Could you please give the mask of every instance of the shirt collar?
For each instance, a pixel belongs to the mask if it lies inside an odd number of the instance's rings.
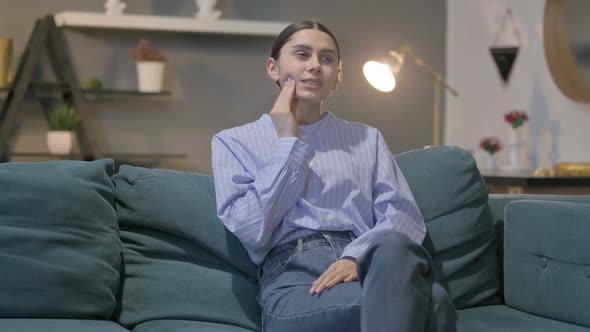
[[[319,130],[325,126],[334,116],[330,111],[323,113],[325,114],[320,120],[308,125],[300,125],[300,131],[307,134],[311,134]],[[268,126],[274,126],[271,117],[266,113],[261,116],[259,121]]]

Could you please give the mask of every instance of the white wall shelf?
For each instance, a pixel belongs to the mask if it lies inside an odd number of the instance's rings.
[[[150,15],[133,15],[129,14],[119,15],[108,15],[101,13],[66,11],[54,15],[57,26],[66,27],[89,28],[114,29],[140,30],[147,31],[161,31],[195,33],[208,34],[242,35],[263,36],[276,36],[290,23],[279,22],[244,20],[234,20],[222,19],[210,21],[199,20],[195,18],[185,17],[160,16]]]

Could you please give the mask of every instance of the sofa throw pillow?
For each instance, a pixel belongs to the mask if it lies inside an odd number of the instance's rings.
[[[110,319],[116,307],[116,296],[120,279],[121,257],[121,246],[118,236],[113,183],[110,179],[113,169],[113,160],[99,160],[94,162],[72,161],[32,162],[16,162],[0,164],[0,318],[58,318],[81,319]]]
[[[534,200],[521,200],[509,203],[505,210],[505,223],[504,272],[506,303],[510,307],[540,316],[558,320],[590,328],[590,264],[590,242],[588,238],[590,231],[590,204]]]
[[[435,278],[446,287],[455,305],[459,309],[500,302],[500,283],[499,260],[496,253],[495,233],[490,209],[487,202],[488,198],[487,188],[477,168],[475,160],[468,152],[457,147],[439,146],[397,154],[395,159],[407,180],[425,220],[428,232],[424,245],[431,254],[435,268]]]
[[[255,330],[260,330],[260,313],[256,298],[258,290],[257,281],[257,268],[250,260],[239,240],[229,233],[217,218],[213,180],[211,176],[171,170],[159,170],[128,166],[122,166],[119,173],[112,177],[115,184],[121,236],[124,248],[125,274],[119,310],[115,318],[123,325],[130,328],[147,321],[166,319],[182,319],[223,323]]]

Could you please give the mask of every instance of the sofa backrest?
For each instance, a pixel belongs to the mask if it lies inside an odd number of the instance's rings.
[[[21,163],[17,162],[0,164],[0,318],[58,318],[81,319],[110,319],[116,307],[116,296],[119,284],[121,264],[121,247],[117,230],[117,216],[114,204],[114,188],[110,177],[113,171],[113,160],[100,160],[91,162],[66,161]]]
[[[211,176],[170,170],[156,170],[123,165],[113,178],[116,188],[116,200],[125,265],[119,309],[116,316],[117,321],[130,329],[143,322],[160,319],[181,319],[223,323],[260,331],[260,310],[256,300],[258,290],[256,265],[252,264],[242,244],[224,226],[217,218],[213,181]]]
[[[510,203],[506,206],[504,263],[505,299],[508,306],[537,315],[575,324],[590,327],[590,242],[587,238],[590,234],[590,205],[581,203],[532,200],[521,200]]]
[[[473,157],[466,151],[457,147],[439,146],[397,154],[395,159],[409,184],[418,205],[425,219],[428,232],[424,245],[431,255],[435,266],[435,278],[446,287],[456,307],[460,309],[486,304],[500,303],[501,284],[499,268],[500,264],[496,252],[496,244],[494,226],[489,206],[487,189]]]

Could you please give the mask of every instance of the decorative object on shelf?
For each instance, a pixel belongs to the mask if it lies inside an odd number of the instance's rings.
[[[49,130],[47,134],[47,142],[50,153],[58,155],[65,155],[70,154],[72,150],[74,134],[79,125],[80,121],[79,115],[76,109],[71,105],[62,103],[56,106],[49,114]]]
[[[95,77],[93,77],[86,81],[84,87],[89,90],[101,90],[102,88],[102,81],[99,79]]]
[[[138,88],[140,92],[161,92],[163,89],[163,83],[166,60],[164,56],[156,49],[151,47],[148,40],[142,37],[138,42],[137,47],[131,52],[131,56],[136,60],[138,77]]]
[[[12,68],[12,52],[13,44],[11,39],[3,37],[0,37],[0,88],[4,88],[10,86],[12,79],[11,66]]]
[[[196,3],[197,11],[195,14],[195,17],[200,20],[210,20],[208,21],[217,20],[221,15],[221,11],[215,9],[216,4],[218,0],[196,0],[195,3]]]
[[[404,45],[399,52],[395,51],[389,51],[390,58],[385,62],[369,61],[364,64],[363,71],[365,77],[373,87],[382,92],[390,92],[395,88],[396,82],[395,76],[399,73],[403,64],[406,55],[414,59],[416,64],[428,72],[432,76],[435,86],[434,92],[433,119],[433,145],[440,145],[440,129],[441,125],[440,114],[441,88],[447,89],[457,98],[458,92],[443,78],[442,74],[433,69],[430,65],[416,55],[410,46]]]
[[[575,163],[569,162],[562,162],[554,164],[553,169],[555,176],[560,176],[581,177],[590,177],[590,163],[579,162]]]
[[[515,110],[504,114],[504,120],[512,127],[509,138],[508,145],[510,149],[510,164],[504,170],[515,172],[523,172],[528,170],[521,163],[521,150],[525,143],[523,139],[522,127],[528,120],[528,116],[526,112],[522,110]]]
[[[480,142],[480,148],[488,153],[488,157],[486,160],[486,170],[493,171],[497,169],[497,164],[495,154],[502,149],[502,145],[498,138],[494,137],[484,137]]]
[[[502,25],[496,35],[491,47],[489,48],[492,58],[498,69],[501,78],[502,78],[504,85],[507,85],[510,78],[511,71],[518,54],[521,42],[521,37],[517,25],[510,9],[508,9],[504,17]],[[516,38],[516,45],[511,45],[507,44],[500,46],[499,43],[499,38],[501,33],[508,22],[512,24],[514,34]]]
[[[106,14],[109,15],[122,15],[124,10],[126,7],[126,3],[123,2],[119,0],[107,0],[104,6],[106,10]]]

